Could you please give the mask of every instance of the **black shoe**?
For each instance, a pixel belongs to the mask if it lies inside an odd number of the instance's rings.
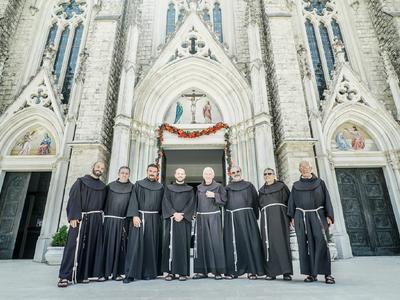
[[[123,283],[130,283],[134,281],[134,278],[132,277],[125,277],[127,278],[123,279]]]
[[[150,280],[155,279],[155,277],[145,276],[144,277],[143,275],[142,280]]]

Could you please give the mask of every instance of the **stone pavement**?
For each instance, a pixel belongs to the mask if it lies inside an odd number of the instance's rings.
[[[117,299],[121,298],[140,299],[248,299],[352,299],[400,299],[400,256],[391,257],[360,257],[344,260],[339,260],[332,263],[333,276],[336,280],[336,285],[328,285],[324,283],[323,276],[319,276],[319,282],[309,283],[303,283],[304,276],[299,274],[299,263],[294,261],[294,269],[295,273],[292,282],[283,281],[280,276],[276,281],[267,281],[262,278],[252,281],[244,277],[230,281],[226,280],[217,281],[211,278],[195,280],[189,279],[185,282],[174,281],[168,282],[161,278],[149,281],[137,281],[127,284],[110,280],[104,283],[100,283],[94,280],[87,284],[70,285],[66,288],[57,288],[58,266],[49,266],[45,264],[35,263],[29,260],[16,260],[0,261],[0,299],[107,299]]]

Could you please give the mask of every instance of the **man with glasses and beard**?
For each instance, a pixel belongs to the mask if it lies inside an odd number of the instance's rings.
[[[163,185],[156,180],[158,172],[158,166],[154,164],[150,164],[147,168],[147,177],[136,182],[133,193],[133,197],[129,204],[128,208],[127,217],[134,217],[130,224],[127,254],[125,264],[126,277],[122,282],[129,283],[137,279],[151,280],[161,275],[161,255],[162,247],[161,207],[164,190]]]
[[[257,275],[261,276],[265,274],[264,267],[264,258],[257,220],[259,216],[258,199],[257,191],[252,183],[242,180],[242,172],[239,167],[235,166],[230,169],[233,180],[234,181],[226,186],[227,196],[226,211],[224,221],[224,239],[226,262],[226,270],[225,279],[232,279],[247,273],[250,280],[257,280]]]
[[[293,274],[292,265],[292,260],[290,244],[290,219],[287,215],[287,205],[290,192],[285,183],[276,180],[275,170],[267,167],[264,171],[264,176],[265,184],[259,190],[259,206],[261,210],[261,236],[263,241],[265,256],[266,276],[265,280],[275,280],[277,275],[283,275],[283,279],[288,281],[292,280],[291,275]]]
[[[77,179],[70,189],[69,198],[67,206],[67,217],[70,225],[59,273],[59,278],[58,287],[67,287],[69,281],[84,283],[89,283],[89,277],[97,277],[101,276],[102,256],[102,243],[103,239],[102,230],[102,210],[104,205],[106,194],[106,185],[98,178],[103,174],[105,167],[104,163],[100,162],[96,162],[92,167],[91,174]]]
[[[308,282],[317,281],[318,274],[325,275],[325,283],[334,285],[335,281],[331,274],[331,261],[328,240],[329,230],[334,221],[334,214],[332,205],[328,191],[325,182],[312,173],[312,168],[310,163],[306,161],[302,161],[299,165],[299,170],[301,174],[300,180],[294,183],[288,202],[288,216],[291,217],[291,224],[295,227],[299,249],[301,274],[309,275],[303,281]]]

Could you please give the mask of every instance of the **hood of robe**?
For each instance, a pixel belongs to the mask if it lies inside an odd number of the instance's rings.
[[[259,190],[259,193],[262,194],[268,194],[276,192],[284,188],[285,185],[286,184],[281,181],[274,180],[274,183],[270,185],[269,186],[266,182]]]
[[[297,190],[313,190],[318,187],[321,183],[322,180],[319,178],[313,173],[312,172],[312,177],[307,179],[302,177],[300,177],[300,181],[298,181],[293,184],[293,188]]]
[[[83,184],[90,188],[94,190],[104,190],[106,187],[106,185],[99,179],[94,178],[90,175],[85,175],[85,176],[80,178]]]
[[[251,182],[246,181],[242,180],[241,181],[235,182],[233,182],[229,184],[225,187],[226,190],[230,190],[237,191],[245,189],[251,185]]]
[[[108,185],[111,191],[122,194],[129,193],[131,192],[134,186],[129,180],[125,183],[122,183],[118,180],[112,182]]]
[[[207,185],[204,180],[200,185],[198,185],[197,189],[201,192],[205,192],[209,191],[216,190],[221,184],[218,183],[213,180],[211,184]]]
[[[152,190],[158,190],[163,189],[163,185],[157,181],[156,180],[152,181],[151,181],[146,177],[145,179],[138,181],[135,183],[147,189]]]
[[[178,193],[192,191],[193,189],[194,188],[190,186],[185,183],[183,184],[178,184],[175,182],[172,184],[167,186],[168,189],[174,192]]]

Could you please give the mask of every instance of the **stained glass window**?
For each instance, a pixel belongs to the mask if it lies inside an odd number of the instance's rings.
[[[311,12],[315,9],[316,9],[316,13],[321,16],[322,14],[323,9],[326,8],[327,11],[331,11],[333,10],[329,7],[326,7],[326,4],[331,1],[329,0],[304,0],[304,2],[306,2],[310,3],[309,7],[306,10]]]
[[[60,15],[64,13],[64,11],[67,16],[66,19],[68,20],[72,18],[73,18],[74,14],[79,15],[80,15],[84,12],[81,10],[80,11],[79,5],[73,0],[69,2],[71,3],[70,4],[64,3],[61,4],[63,11],[58,12],[57,15]],[[82,5],[86,4],[87,3],[83,2],[79,4]]]
[[[334,56],[329,38],[328,31],[327,29],[322,22],[320,22],[319,29],[322,43],[324,51],[328,69],[330,77],[331,77],[331,73],[334,69]]]
[[[215,31],[219,32],[220,36],[219,42],[220,41],[222,44],[223,40],[222,21],[222,15],[219,3],[215,3],[215,5],[213,11],[213,19],[214,31]]]
[[[64,97],[64,103],[68,103],[72,86],[74,76],[77,62],[79,54],[79,50],[82,38],[84,27],[82,23],[80,23],[78,27],[76,29],[72,47],[69,59],[65,76],[63,86],[62,93]]]
[[[183,15],[185,11],[186,10],[182,9],[181,8],[180,13],[178,17],[178,21],[182,22],[183,20]]]
[[[56,36],[58,28],[57,24],[55,22],[51,28],[50,28],[48,36],[45,47],[45,49],[51,44],[49,43],[54,43],[55,41]],[[40,65],[42,66],[43,64],[43,58]]]
[[[176,30],[174,28],[175,20],[175,9],[173,4],[171,3],[167,12],[167,20],[166,31],[166,35],[170,34],[168,33],[172,33]]]
[[[63,63],[65,54],[67,48],[68,40],[70,33],[70,29],[68,25],[63,31],[61,37],[60,43],[58,47],[58,51],[56,57],[54,67],[54,75],[56,75],[56,82],[57,84],[61,73]]]
[[[326,88],[326,84],[319,51],[317,41],[316,39],[314,27],[310,20],[307,19],[305,25],[311,56],[315,75],[320,99],[324,98],[323,97],[323,93]]]
[[[340,27],[336,20],[332,18],[331,25],[334,36],[338,38],[343,44],[344,42],[343,37],[341,32]],[[347,53],[345,49],[345,61],[348,61]]]
[[[204,9],[203,12],[204,13],[203,20],[205,21],[209,21],[210,19],[209,11],[208,9]]]

